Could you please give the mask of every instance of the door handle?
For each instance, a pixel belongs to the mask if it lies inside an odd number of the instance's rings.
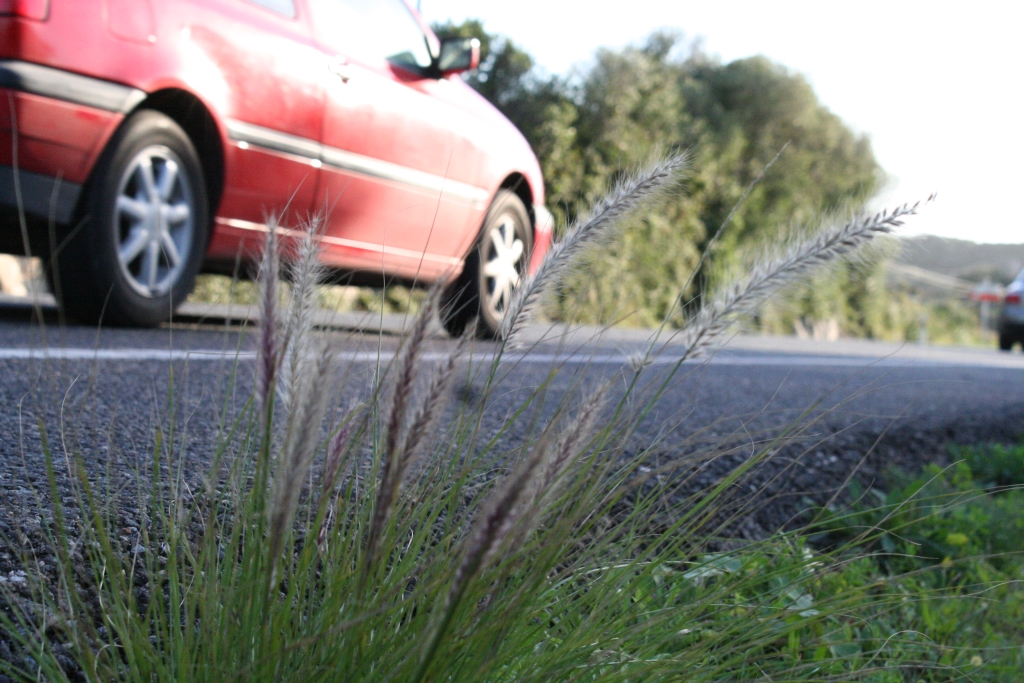
[[[347,83],[351,77],[351,72],[347,60],[342,57],[337,57],[329,62],[328,67],[329,71],[340,79],[343,83]]]

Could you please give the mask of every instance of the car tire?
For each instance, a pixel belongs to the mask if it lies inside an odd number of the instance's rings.
[[[486,215],[477,241],[466,259],[462,274],[446,291],[442,307],[442,323],[451,336],[461,336],[468,325],[476,318],[479,338],[492,339],[497,337],[503,316],[513,291],[527,271],[533,244],[533,228],[527,209],[520,198],[512,192],[500,190]]]
[[[125,121],[103,153],[87,185],[78,216],[51,260],[51,283],[66,315],[83,322],[127,326],[153,326],[170,318],[173,311],[191,292],[206,249],[210,219],[206,187],[201,163],[192,142],[178,124],[162,113],[143,109]]]
[[[1011,351],[1016,340],[1009,334],[1005,332],[1000,332],[998,342],[1000,351]]]

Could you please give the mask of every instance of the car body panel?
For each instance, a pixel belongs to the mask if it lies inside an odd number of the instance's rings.
[[[1000,319],[1000,327],[1009,326],[1016,328],[1024,328],[1024,270],[1006,288],[1004,304],[1002,308]],[[1011,303],[1015,297],[1019,303]],[[1024,334],[1022,334],[1020,341],[1024,342]]]
[[[487,201],[487,191],[468,184],[465,188],[482,196],[470,204],[444,191],[444,180],[460,181],[446,173],[444,159],[458,153],[459,137],[443,122],[444,106],[423,92],[418,82],[403,83],[403,76],[348,60],[350,78],[344,83],[337,79],[329,84],[323,134],[324,156],[318,198],[323,200],[328,222],[327,234],[333,237],[380,246],[380,254],[369,254],[364,266],[414,277],[422,267],[422,274],[430,278],[458,263],[458,256],[448,244],[452,232],[463,233],[471,210]]]
[[[122,114],[15,90],[0,88],[0,99],[4,106],[0,106],[0,165],[15,166],[13,131],[17,131],[18,166],[27,170],[58,177],[70,182],[84,183],[94,161],[123,118]]]
[[[0,61],[49,68],[92,92],[91,106],[59,82],[56,93],[25,92],[21,86],[0,88],[6,113],[0,114],[0,166],[14,166],[12,130],[18,125],[18,169],[83,185],[124,117],[162,92],[186,92],[208,111],[215,124],[223,158],[224,179],[207,256],[210,263],[256,257],[270,216],[279,214],[285,235],[316,209],[333,212],[325,243],[324,261],[341,269],[380,271],[403,277],[449,280],[457,276],[492,198],[502,186],[515,185],[534,216],[545,216],[543,182],[538,163],[523,136],[495,109],[456,76],[429,78],[386,64],[360,64],[360,79],[342,84],[329,70],[336,53],[314,37],[307,1],[295,0],[295,17],[286,17],[246,0],[53,0],[46,22],[0,16]],[[550,239],[550,228],[537,221],[533,265]]]
[[[1002,319],[1019,324],[1024,325],[1024,305],[1017,305],[1005,304],[1002,313]]]

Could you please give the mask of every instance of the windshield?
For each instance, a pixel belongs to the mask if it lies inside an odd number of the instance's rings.
[[[419,70],[428,68],[432,62],[424,33],[403,0],[316,0],[313,4],[317,29],[322,39],[344,55],[370,62],[384,60],[396,65]]]

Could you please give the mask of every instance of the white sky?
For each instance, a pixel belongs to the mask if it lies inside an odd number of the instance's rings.
[[[488,31],[506,34],[532,54],[542,68],[560,74],[586,66],[597,47],[620,47],[641,42],[650,32],[663,27],[681,30],[687,39],[703,35],[706,49],[727,61],[760,53],[807,76],[822,101],[856,130],[868,133],[879,161],[893,180],[881,197],[887,205],[939,193],[938,202],[906,226],[907,233],[923,232],[986,242],[1024,243],[1024,219],[1014,201],[1024,184],[1024,124],[1020,106],[1024,2],[929,3],[893,0],[856,2],[775,0],[771,2],[635,0],[586,2],[559,0],[482,1],[478,0],[421,0],[421,9],[428,22],[480,18]]]

